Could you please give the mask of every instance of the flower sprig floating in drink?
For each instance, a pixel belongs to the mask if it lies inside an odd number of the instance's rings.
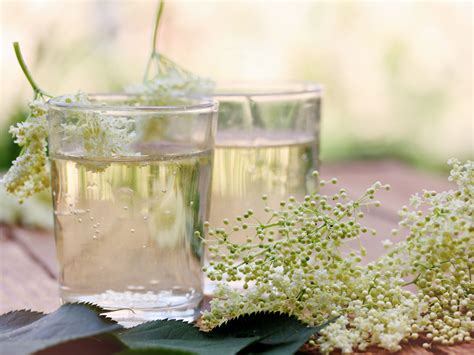
[[[365,249],[346,253],[341,248],[349,240],[357,239],[370,230],[360,224],[359,220],[363,215],[359,208],[368,205],[380,205],[374,198],[376,192],[389,186],[376,183],[358,200],[350,201],[344,188],[332,196],[314,193],[299,201],[292,198],[282,201],[278,209],[264,207],[269,217],[266,221],[254,220],[252,209],[237,217],[235,223],[224,219],[225,228],[210,229],[209,234],[216,237],[216,243],[211,246],[212,258],[209,267],[205,271],[211,279],[220,282],[215,297],[211,302],[211,309],[203,314],[202,329],[211,329],[242,314],[264,311],[274,311],[294,315],[307,324],[314,325],[336,317],[334,323],[323,329],[318,338],[310,342],[324,353],[339,349],[346,353],[376,345],[392,351],[400,350],[402,340],[416,339],[422,334],[428,339],[422,346],[428,348],[434,343],[448,345],[470,340],[473,331],[474,285],[471,277],[474,272],[474,163],[469,161],[464,164],[451,159],[452,168],[450,179],[456,182],[457,190],[443,192],[425,191],[421,197],[415,196],[412,200],[414,210],[402,209],[400,226],[408,230],[406,240],[390,247],[387,254],[366,265],[361,264]],[[232,243],[232,233],[242,229],[248,231],[247,244]],[[242,280],[244,290],[233,289],[228,283]],[[417,287],[415,294],[404,288],[409,285]],[[428,212],[418,210],[421,204]]]

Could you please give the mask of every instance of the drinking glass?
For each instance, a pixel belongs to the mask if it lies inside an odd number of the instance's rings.
[[[194,232],[203,230],[203,223],[208,216],[215,133],[218,105],[215,101],[180,98],[174,106],[156,106],[151,98],[129,95],[114,94],[110,95],[91,95],[87,104],[75,103],[70,100],[53,99],[49,101],[49,149],[54,207],[55,236],[60,269],[59,280],[61,302],[91,302],[113,311],[112,316],[127,326],[158,318],[191,319],[197,317],[203,294],[201,264],[203,256],[203,245]]]
[[[310,174],[319,167],[319,146],[321,89],[319,85],[308,83],[291,83],[281,84],[269,83],[267,84],[241,84],[223,85],[217,88],[214,98],[220,103],[212,185],[212,197],[210,219],[211,226],[220,227],[225,217],[232,221],[236,216],[242,216],[249,208],[254,210],[252,221],[263,221],[268,219],[268,214],[263,211],[264,205],[261,198],[264,194],[268,196],[266,203],[273,208],[277,208],[281,200],[285,200],[291,195],[297,198],[302,198],[310,191],[314,190],[315,179]],[[232,240],[243,243],[246,239],[245,231],[232,232]],[[206,280],[206,292],[212,292],[212,284]]]

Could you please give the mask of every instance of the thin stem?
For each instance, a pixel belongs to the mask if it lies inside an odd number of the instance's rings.
[[[423,273],[424,272],[420,272],[416,277],[414,280],[407,282],[403,284],[402,283],[402,287],[404,287],[412,284],[416,284],[420,277]]]
[[[144,81],[146,81],[148,77],[151,64],[153,60],[158,53],[157,50],[158,29],[160,24],[164,6],[164,0],[160,0],[157,11],[157,15],[156,15],[154,28],[152,40],[152,50],[149,58],[147,64],[144,76]]]
[[[20,46],[18,42],[14,42],[13,45],[15,54],[17,58],[19,64],[24,74],[29,82],[35,93],[35,96],[40,95],[49,96],[47,97],[52,97],[52,95],[50,95],[41,89],[34,80],[24,60],[23,56],[21,52]]]
[[[157,13],[154,30],[153,34],[152,45],[152,53],[156,53],[158,32],[159,25],[161,21],[161,17],[163,12],[164,6],[164,0],[160,0],[158,8]]]

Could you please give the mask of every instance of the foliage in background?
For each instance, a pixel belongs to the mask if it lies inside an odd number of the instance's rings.
[[[21,148],[16,144],[14,142],[13,138],[9,132],[8,128],[12,125],[16,124],[24,120],[29,115],[25,108],[23,104],[19,104],[14,110],[14,112],[8,119],[5,123],[2,123],[0,127],[0,172],[5,171],[10,167],[13,160],[19,155]]]

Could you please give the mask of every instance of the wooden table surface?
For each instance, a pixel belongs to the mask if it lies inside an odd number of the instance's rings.
[[[50,231],[27,230],[22,228],[2,225],[0,229],[0,314],[9,311],[19,309],[29,309],[46,312],[51,312],[59,306],[57,279],[58,268],[55,254],[54,239]],[[391,229],[396,227],[399,219],[397,213],[402,205],[408,204],[408,200],[411,195],[424,189],[442,191],[453,187],[447,180],[447,176],[438,176],[419,171],[400,163],[393,161],[374,161],[372,162],[354,162],[323,166],[321,170],[323,178],[337,177],[339,181],[338,186],[346,188],[352,196],[359,196],[374,182],[379,180],[383,183],[389,183],[393,188],[389,191],[380,193],[379,198],[382,203],[382,207],[374,209],[367,214],[366,221],[367,226],[377,229],[379,238],[367,237],[363,243],[368,251],[368,258],[374,259],[383,252],[381,241],[389,237]],[[418,354],[474,354],[474,342],[452,347],[435,347],[429,350],[422,349],[419,343],[409,344],[404,347],[403,353]]]

